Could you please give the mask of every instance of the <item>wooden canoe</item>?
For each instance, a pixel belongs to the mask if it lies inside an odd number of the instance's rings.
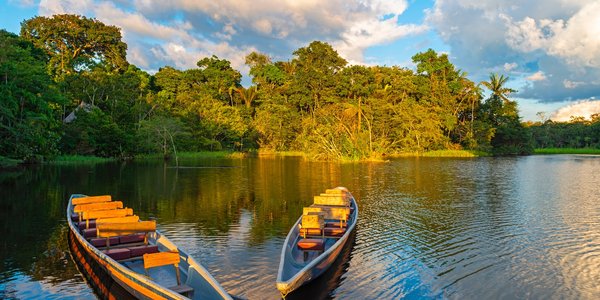
[[[347,197],[348,206],[350,213],[346,220],[328,219],[331,215],[326,216],[325,223],[332,224],[341,224],[330,227],[325,227],[312,233],[308,228],[302,228],[303,217],[301,216],[289,232],[285,240],[281,253],[276,285],[284,298],[289,293],[317,278],[327,270],[337,258],[355,228],[358,217],[358,207],[355,199],[346,188],[340,187],[333,190],[327,190],[328,193],[344,192]],[[325,205],[312,205],[311,208],[320,207],[325,210],[336,211],[347,208],[343,205],[331,205],[332,210]],[[305,209],[304,214],[316,214],[310,209]]]
[[[87,210],[81,217],[74,211],[74,203],[85,205],[92,203],[103,203],[111,201],[109,196],[88,197],[81,194],[75,194],[70,197],[67,209],[67,218],[70,230],[69,241],[72,255],[80,267],[80,271],[92,282],[96,291],[104,298],[114,297],[114,288],[106,288],[103,284],[109,280],[119,285],[119,289],[138,299],[233,299],[204,267],[156,230],[156,223],[152,221],[139,221],[138,216],[133,216],[128,212],[119,217],[121,213],[113,214],[109,213],[92,215],[100,217],[106,214],[107,218],[86,219]],[[114,210],[119,210],[120,205],[115,205]],[[125,297],[120,294],[117,298]]]

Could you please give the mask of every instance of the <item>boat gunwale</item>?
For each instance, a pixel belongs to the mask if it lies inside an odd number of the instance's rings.
[[[285,281],[282,280],[283,269],[285,264],[287,247],[289,244],[294,231],[302,219],[302,215],[290,230],[285,240],[284,245],[282,248],[276,283],[278,290],[280,285],[287,287],[295,283],[311,269],[324,259],[330,256],[331,252],[344,245],[350,235],[356,226],[358,219],[358,207],[354,196],[350,193],[352,196],[351,200],[354,205],[355,210],[353,214],[352,223],[348,226],[348,230],[330,247],[309,263],[299,270],[296,274]],[[302,284],[288,291],[288,293],[298,288]]]
[[[130,280],[153,293],[166,298],[181,299],[190,299],[161,285],[150,278],[142,274],[136,272],[105,254],[85,239],[76,227],[71,217],[71,213],[73,210],[72,199],[76,196],[87,196],[83,194],[71,194],[67,207],[67,220],[71,231],[75,236],[77,240],[86,250],[91,252],[98,257],[98,262],[102,265],[101,261],[105,262],[111,267],[125,276]],[[161,234],[159,230],[155,230],[156,238],[157,243],[159,238],[166,240],[169,244],[174,245],[180,254],[183,254],[189,266],[195,269],[199,276],[203,277],[218,294],[224,299],[233,299],[208,271],[189,254],[182,250],[165,236]],[[115,278],[114,274],[107,269],[109,276],[119,283],[120,281]],[[131,286],[122,286],[127,290],[131,289],[138,290]]]

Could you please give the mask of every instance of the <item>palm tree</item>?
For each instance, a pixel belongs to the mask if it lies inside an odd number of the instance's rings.
[[[508,97],[508,95],[517,91],[513,89],[504,87],[509,78],[509,76],[499,75],[492,73],[489,81],[482,81],[480,84],[484,86],[492,92],[492,95],[487,99],[486,104],[490,119],[491,119],[493,124],[498,124],[498,122],[503,122],[505,117],[513,118],[518,116],[517,105],[515,101],[511,101]]]
[[[250,108],[252,105],[253,100],[256,98],[257,94],[257,90],[255,86],[252,86],[246,89],[242,87],[241,87],[235,90],[239,93],[239,94],[243,103],[245,103],[246,107]]]
[[[498,74],[492,73],[490,76],[490,82],[482,81],[481,84],[488,88],[492,93],[492,98],[501,99],[505,103],[510,101],[507,96],[512,93],[516,92],[516,90],[509,88],[504,87],[505,83],[508,81],[509,77],[505,77],[504,75],[500,75],[498,78]]]

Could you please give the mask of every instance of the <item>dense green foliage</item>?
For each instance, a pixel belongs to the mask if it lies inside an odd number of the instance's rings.
[[[31,44],[8,32],[0,29],[0,155],[28,160],[36,160],[41,157],[53,154],[57,151],[57,144],[60,138],[59,133],[60,121],[57,110],[63,102],[63,98],[57,90],[55,85],[45,70],[45,55]]]
[[[600,115],[597,114],[592,116],[591,121],[584,120],[583,118],[573,118],[568,122],[558,122],[548,121],[529,124],[529,129],[532,134],[532,138],[535,148],[593,148],[600,149]]]
[[[295,51],[291,60],[274,62],[266,55],[254,52],[245,57],[254,85],[243,88],[240,72],[232,68],[229,61],[214,56],[201,59],[195,68],[181,71],[165,65],[153,76],[128,63],[125,58],[126,44],[122,42],[119,29],[88,18],[71,15],[57,15],[52,17],[36,17],[22,23],[21,38],[3,31],[0,37],[0,89],[4,98],[0,105],[1,140],[0,155],[15,158],[26,158],[58,154],[109,157],[128,157],[158,153],[166,157],[178,151],[209,151],[224,150],[299,151],[319,159],[346,159],[355,160],[426,151],[464,149],[505,154],[526,154],[532,151],[529,132],[520,122],[515,102],[506,97],[513,91],[504,87],[507,78],[493,74],[488,82],[482,82],[492,93],[484,102],[479,85],[470,80],[450,62],[447,55],[430,50],[414,55],[415,71],[399,67],[349,65],[329,44],[316,41]]]

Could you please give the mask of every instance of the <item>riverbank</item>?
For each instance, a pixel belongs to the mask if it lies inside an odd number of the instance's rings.
[[[48,160],[44,163],[51,164],[70,164],[93,163],[101,163],[118,161],[124,159],[116,158],[109,158],[93,156],[75,155],[61,155]],[[177,155],[178,159],[212,158],[243,158],[249,155],[247,153],[226,151],[203,151],[201,152],[182,152]],[[124,160],[150,160],[163,159],[165,158],[163,154],[155,153],[157,154],[148,154],[138,155],[132,158]],[[174,159],[174,157],[170,157],[170,159]]]
[[[592,148],[539,148],[534,150],[534,154],[546,155],[561,154],[591,154],[600,155],[600,149]]]
[[[485,152],[472,150],[432,150],[434,151],[416,152],[409,152],[392,155],[390,157],[437,157],[458,158],[465,158],[482,157],[491,156],[491,154]]]
[[[0,169],[14,168],[16,167],[23,162],[22,160],[18,160],[9,158],[2,156],[0,156]]]
[[[244,158],[256,156],[261,157],[301,157],[307,160],[319,160],[312,157],[309,154],[298,151],[268,151],[246,152],[220,151],[203,151],[199,152],[180,152],[177,156],[179,160],[184,159],[213,158]],[[383,162],[391,158],[414,157],[435,157],[458,158],[468,158],[490,156],[489,154],[481,151],[461,150],[434,150],[436,151],[416,152],[409,152],[387,155],[381,155],[365,158],[342,158],[337,161],[342,162]],[[100,163],[111,162],[121,160],[118,158],[106,158],[93,156],[71,155],[61,155],[48,160],[44,163],[51,164],[70,164],[93,163]],[[165,159],[163,154],[156,153],[152,154],[137,155],[131,160],[150,160]],[[175,159],[172,155],[169,159]]]

